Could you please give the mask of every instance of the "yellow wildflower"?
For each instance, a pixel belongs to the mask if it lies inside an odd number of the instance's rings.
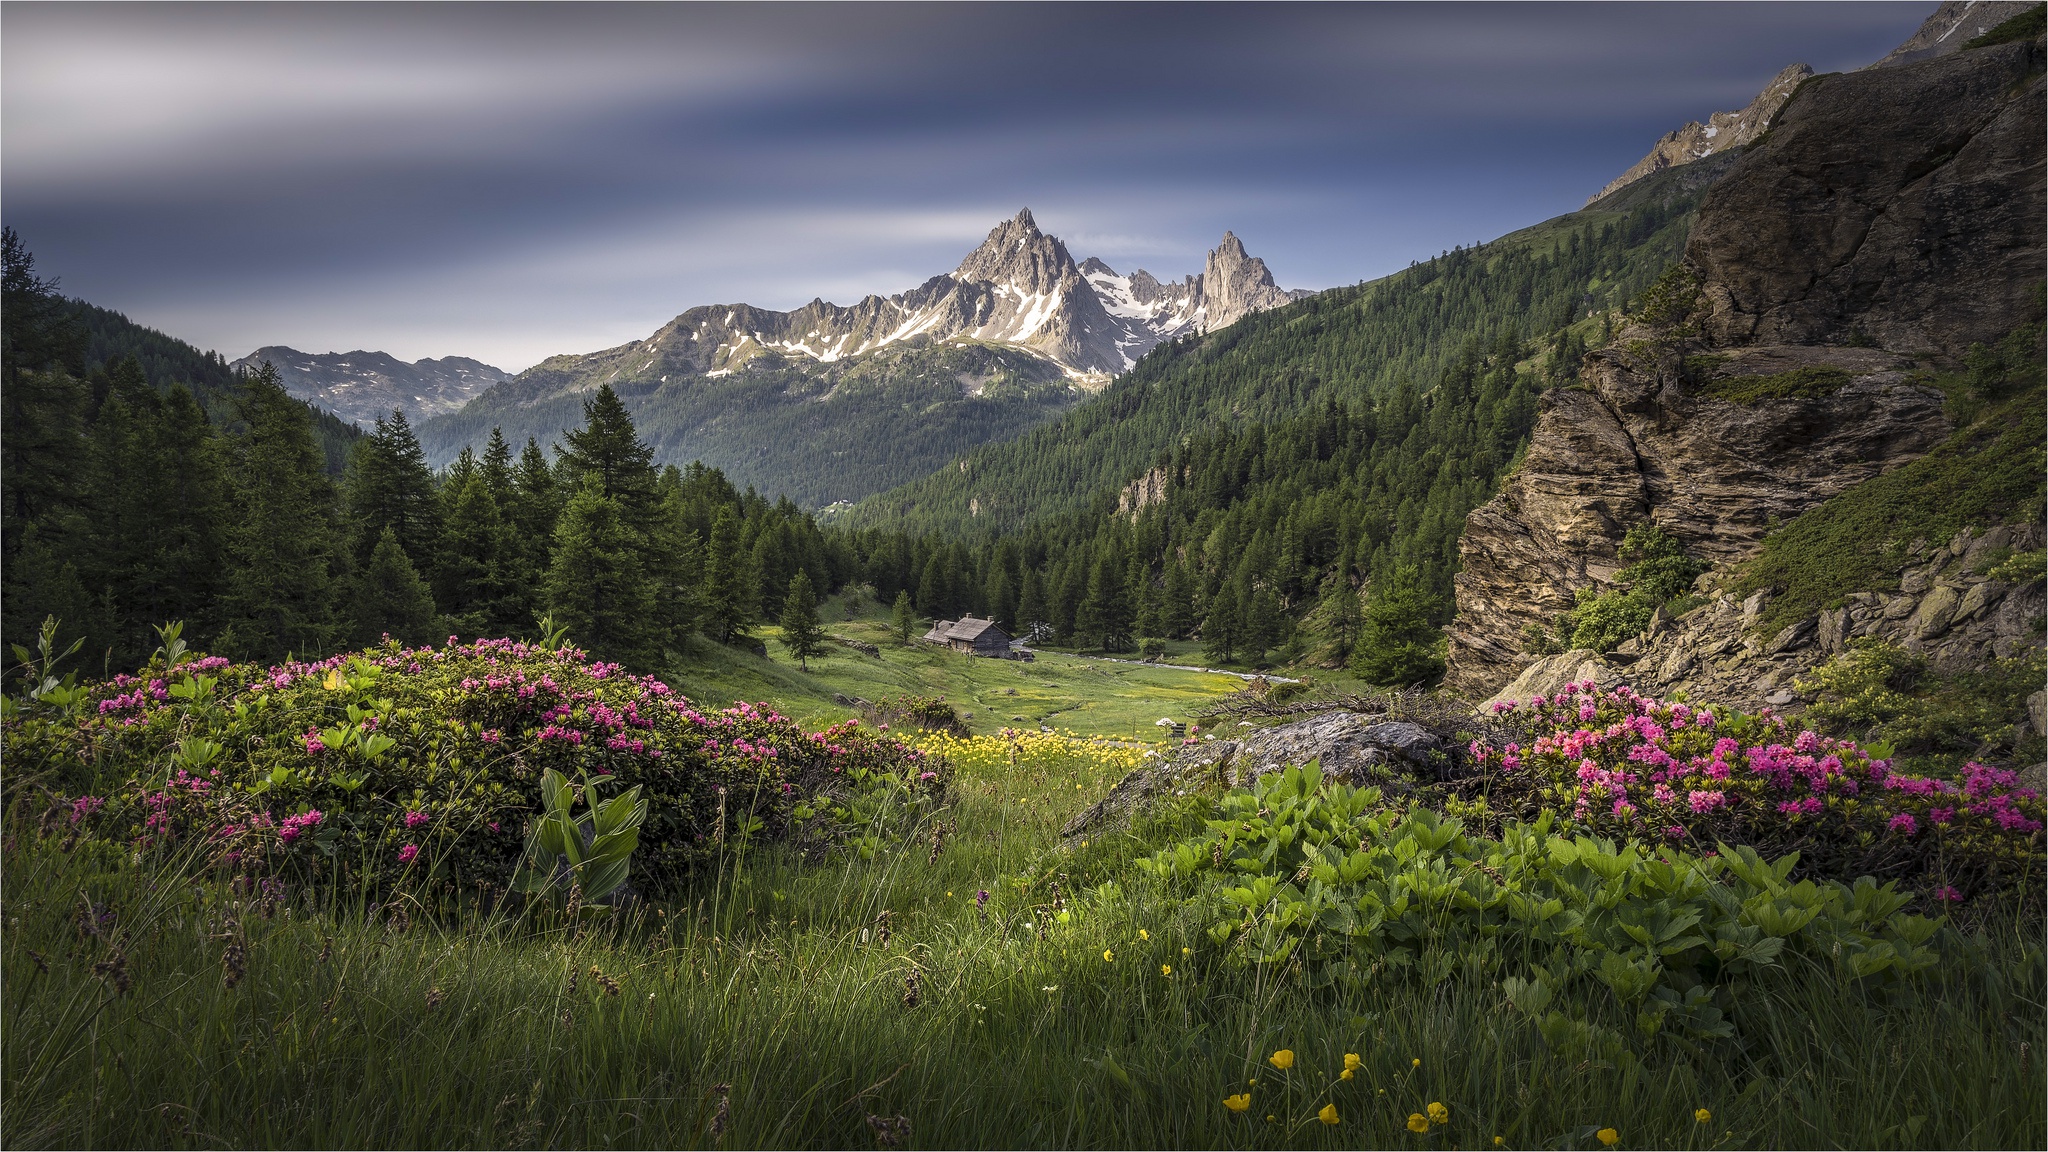
[[[1170,976],[1172,971],[1171,965],[1162,964],[1160,969],[1162,976]]]
[[[1318,1119],[1324,1124],[1334,1126],[1341,1122],[1338,1112],[1333,1103],[1328,1103],[1317,1114]]]
[[[1407,1120],[1407,1129],[1418,1134],[1427,1132],[1429,1125],[1427,1118],[1420,1113],[1413,1113]]]
[[[1498,1135],[1493,1138],[1493,1142],[1496,1147],[1504,1146],[1505,1142],[1504,1137]]]
[[[1413,1058],[1411,1061],[1411,1067],[1415,1068],[1419,1068],[1421,1062],[1419,1058]]]
[[[1290,1049],[1282,1049],[1275,1052],[1269,1057],[1269,1061],[1276,1069],[1284,1071],[1290,1069],[1295,1061],[1295,1053]]]
[[[1357,1053],[1345,1053],[1343,1059],[1343,1066],[1345,1071],[1355,1071],[1362,1066],[1362,1059]]]
[[[1244,1093],[1225,1097],[1223,1103],[1230,1111],[1242,1113],[1248,1110],[1251,1099],[1249,1093]]]
[[[1355,1078],[1355,1069],[1351,1068],[1345,1068],[1340,1074],[1340,1079],[1348,1081]]]
[[[1434,1124],[1446,1124],[1448,1120],[1448,1109],[1441,1102],[1433,1102],[1428,1105],[1426,1110],[1429,1118]]]
[[[1111,950],[1105,949],[1102,955],[1105,962],[1109,962],[1113,961],[1113,951]]]
[[[1181,950],[1182,956],[1187,956],[1191,955],[1192,951],[1190,947],[1184,946]]]
[[[1149,941],[1149,932],[1141,927],[1138,932],[1138,936],[1141,941]]]
[[[1712,1117],[1711,1112],[1705,1108],[1700,1108],[1695,1111],[1695,1118],[1697,1122],[1704,1123],[1709,1122]]]
[[[1602,1128],[1595,1134],[1602,1144],[1610,1147],[1620,1142],[1620,1136],[1617,1130],[1612,1128]]]

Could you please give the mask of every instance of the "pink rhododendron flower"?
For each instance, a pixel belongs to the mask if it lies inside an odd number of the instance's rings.
[[[399,852],[398,857],[401,864],[409,864],[418,856],[419,850],[418,845],[406,844]]]

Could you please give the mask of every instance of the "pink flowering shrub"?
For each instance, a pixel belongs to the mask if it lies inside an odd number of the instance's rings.
[[[631,874],[636,889],[650,895],[679,885],[694,865],[725,847],[782,840],[796,831],[793,813],[806,797],[842,794],[847,774],[892,776],[931,800],[944,796],[948,771],[913,748],[855,722],[811,734],[764,704],[702,709],[654,677],[635,676],[574,649],[551,651],[508,639],[438,647],[385,646],[323,660],[264,667],[207,659],[91,685],[72,708],[22,710],[1,731],[13,772],[63,796],[65,822],[85,834],[143,850],[199,843],[221,863],[249,874],[288,869],[336,882],[382,884],[403,878],[447,880],[469,890],[501,888],[522,852],[543,770],[613,777],[621,788],[640,785],[650,806]]]
[[[1822,737],[1768,711],[1749,716],[1646,697],[1625,686],[1608,692],[1590,684],[1498,708],[1501,719],[1520,726],[1525,740],[1473,743],[1469,750],[1496,795],[1524,808],[1549,808],[1599,832],[1651,840],[1683,840],[1704,851],[1721,841],[1755,846],[1770,856],[1799,851],[1804,869],[1819,875],[1931,878],[1973,894],[2041,866],[2043,797],[2021,786],[2011,771],[1972,762],[1954,779],[1904,774],[1853,740]]]

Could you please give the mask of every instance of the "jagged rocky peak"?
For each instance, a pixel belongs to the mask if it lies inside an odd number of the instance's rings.
[[[1028,207],[994,228],[981,246],[965,257],[953,274],[955,280],[980,282],[1010,287],[1029,294],[1050,295],[1077,280],[1082,274],[1060,239],[1045,235],[1039,229]]]
[[[1769,128],[1775,116],[1800,83],[1815,73],[1806,64],[1794,64],[1780,71],[1747,106],[1739,110],[1713,113],[1705,123],[1692,121],[1662,137],[1647,155],[1587,200],[1587,206],[1656,172],[1749,144]]]
[[[381,351],[358,350],[345,353],[308,353],[284,346],[266,346],[232,363],[232,367],[252,370],[267,362],[276,368],[285,390],[363,428],[399,409],[411,420],[418,421],[456,410],[492,386],[512,378],[512,374],[467,357],[426,358],[409,364]]]
[[[1205,331],[1228,326],[1248,314],[1290,302],[1295,296],[1279,287],[1262,259],[1248,255],[1242,243],[1232,232],[1226,231],[1218,247],[1209,254],[1201,281],[1204,309],[1202,324]]]

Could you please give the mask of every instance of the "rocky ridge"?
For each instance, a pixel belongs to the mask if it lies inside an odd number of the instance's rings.
[[[667,381],[693,375],[717,377],[741,371],[762,357],[829,364],[917,341],[958,341],[1016,348],[1056,364],[1077,381],[1094,385],[1125,369],[1160,341],[1191,331],[1205,331],[1304,294],[1278,290],[1262,260],[1248,256],[1232,234],[1209,256],[1205,273],[1165,284],[1141,269],[1125,277],[1097,258],[1077,263],[1059,238],[1042,233],[1027,208],[995,228],[954,270],[892,297],[870,296],[848,307],[817,300],[788,313],[741,304],[700,305],[681,314],[646,339],[591,354],[553,357],[523,374],[520,383],[542,390],[590,387],[622,379]]]
[[[2037,621],[2048,607],[2048,582],[2002,580],[1987,573],[1991,560],[2009,550],[2039,549],[2043,536],[2038,524],[1965,528],[1944,547],[1917,541],[1907,566],[1898,573],[1897,590],[1853,593],[1842,606],[1802,618],[1766,636],[1753,627],[1771,601],[1767,589],[1739,599],[1722,589],[1731,574],[1726,568],[1703,574],[1694,590],[1707,601],[1675,618],[1659,610],[1643,633],[1603,655],[1585,649],[1539,658],[1482,705],[1557,693],[1567,682],[1626,683],[1657,696],[1683,690],[1691,699],[1721,702],[1746,711],[1805,703],[1794,682],[1824,660],[1845,652],[1856,638],[1875,638],[1922,656],[1937,670],[1953,672],[1980,667],[1988,657],[2014,658],[2038,643]]]
[[[230,364],[232,368],[253,370],[266,362],[274,365],[288,394],[312,403],[365,429],[397,408],[415,422],[458,409],[489,388],[513,378],[512,374],[472,359],[456,357],[422,359],[409,364],[383,352],[307,353],[283,346],[266,346]]]
[[[1704,124],[1693,120],[1661,137],[1648,154],[1586,201],[1588,206],[1658,171],[1695,162],[1705,157],[1747,145],[1768,130],[1774,117],[1801,82],[1814,74],[1806,64],[1793,64],[1774,76],[1750,103],[1740,110],[1713,113]]]
[[[1809,82],[1779,115],[1777,128],[1743,154],[1703,202],[1685,262],[1697,291],[1674,316],[1624,330],[1615,346],[1588,356],[1579,387],[1548,394],[1522,468],[1467,520],[1446,684],[1473,700],[1493,695],[1533,661],[1524,636],[1572,606],[1577,591],[1613,588],[1621,538],[1630,524],[1654,522],[1699,558],[1727,566],[1753,556],[1768,528],[1855,484],[1918,458],[1950,434],[1940,395],[1918,375],[1926,364],[1953,364],[1969,342],[1993,339],[2032,319],[2044,255],[2042,48],[2040,42],[1998,45]],[[1631,676],[1737,694],[1730,702],[1766,700],[1786,681],[1785,669],[1828,653],[1820,619],[1788,637],[1729,639],[1746,621],[1719,602],[1640,640]],[[2033,591],[1979,589],[1957,576],[1841,609],[1827,636],[1898,635],[1937,646],[1941,660],[1981,660],[2007,645]],[[1804,381],[1805,387],[1757,390],[1750,384]]]

